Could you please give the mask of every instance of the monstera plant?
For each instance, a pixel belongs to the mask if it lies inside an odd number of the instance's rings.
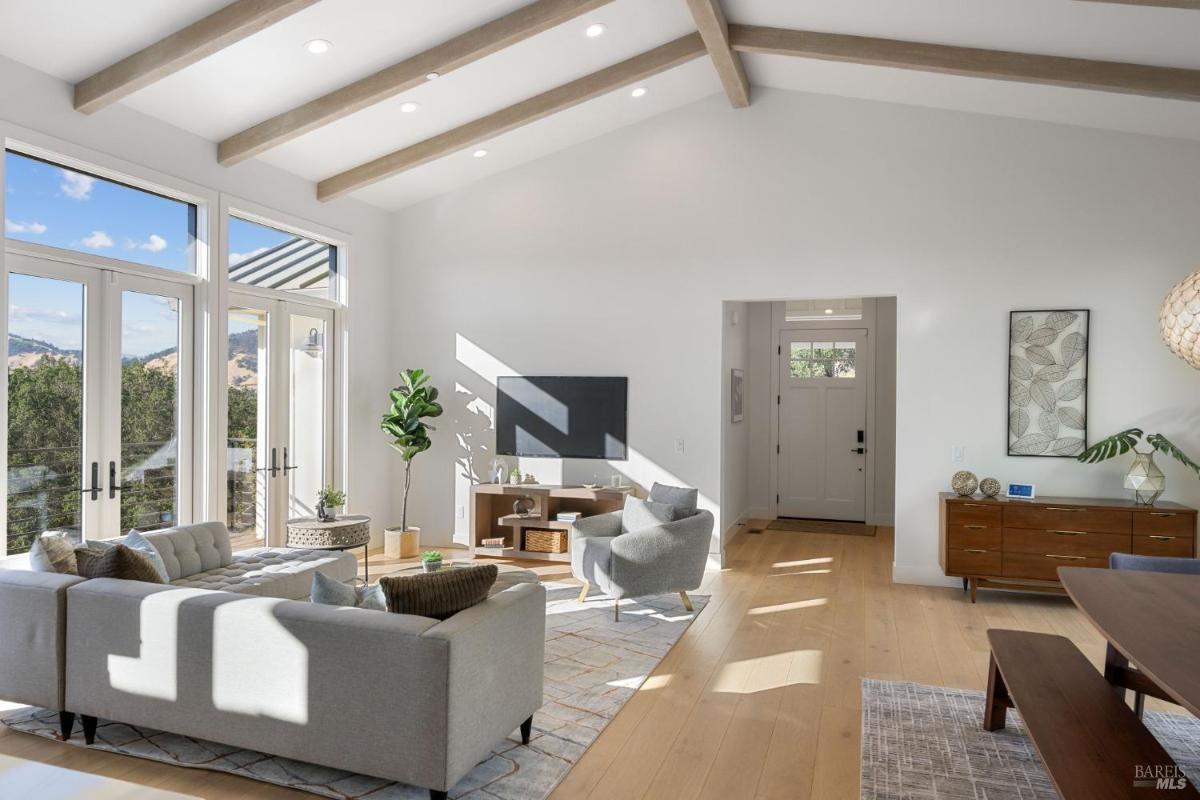
[[[433,445],[428,432],[435,429],[426,423],[425,419],[439,417],[443,412],[443,407],[437,402],[438,390],[429,384],[429,378],[422,369],[410,369],[401,372],[401,384],[390,391],[390,408],[381,421],[381,429],[391,437],[390,445],[400,453],[405,463],[405,473],[402,500],[402,530],[408,530],[407,519],[407,506],[411,480],[412,460],[419,454],[429,449]]]
[[[1194,471],[1200,478],[1200,466],[1162,434],[1154,433],[1147,435],[1140,428],[1129,428],[1095,443],[1078,456],[1079,461],[1085,463],[1097,463],[1133,451],[1134,461],[1125,479],[1125,488],[1133,489],[1136,502],[1151,505],[1165,490],[1165,476],[1154,462],[1153,457],[1156,452],[1165,453]],[[1136,446],[1143,441],[1152,448],[1149,452],[1140,452]]]

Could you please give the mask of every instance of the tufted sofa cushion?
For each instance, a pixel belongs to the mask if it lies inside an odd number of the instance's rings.
[[[313,572],[320,572],[339,581],[349,581],[357,575],[357,558],[350,552],[338,551],[260,548],[238,552],[227,564],[174,580],[172,586],[218,590],[285,599],[308,599],[311,590]]]
[[[145,533],[144,537],[155,547],[163,558],[171,582],[221,567],[227,567],[234,561],[228,531],[223,522],[205,522]]]

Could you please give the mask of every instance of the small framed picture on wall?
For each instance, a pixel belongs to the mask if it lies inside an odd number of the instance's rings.
[[[1011,311],[1008,361],[1007,452],[1009,456],[1029,456],[1075,458],[1087,448],[1087,390],[1090,311],[1085,309],[1067,310]]]
[[[731,421],[735,423],[743,421],[744,417],[744,370],[735,368],[731,370],[731,380],[730,384],[731,398]]]

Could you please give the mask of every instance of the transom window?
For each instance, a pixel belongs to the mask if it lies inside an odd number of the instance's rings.
[[[10,150],[5,151],[5,237],[184,273],[195,273],[197,208],[191,204]]]
[[[304,296],[334,299],[334,277],[337,271],[337,250],[335,246],[231,215],[228,220],[229,263],[229,279],[234,282],[285,291]]]
[[[792,342],[790,352],[790,373],[792,378],[856,378],[856,343],[852,341],[808,341],[806,342]]]

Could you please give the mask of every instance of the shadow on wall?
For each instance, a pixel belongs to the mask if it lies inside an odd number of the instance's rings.
[[[495,456],[496,440],[494,423],[497,379],[501,376],[528,374],[511,366],[460,333],[456,337],[456,365],[454,401],[450,424],[456,442],[455,465],[455,505],[461,507],[470,506],[470,485],[490,481],[490,463]],[[627,456],[626,460],[586,459],[527,459],[500,455],[510,469],[515,466],[525,471],[533,471],[540,482],[556,484],[609,483],[613,476],[619,476],[623,484],[636,486],[644,494],[654,482],[679,486],[697,486],[696,482],[663,468],[651,455],[640,451],[631,443],[636,436],[637,407],[632,398],[631,386]],[[699,498],[699,506],[719,516],[719,503],[702,491]],[[467,520],[455,519],[455,540],[466,544],[468,537]],[[719,539],[713,539],[712,552],[719,552]]]

